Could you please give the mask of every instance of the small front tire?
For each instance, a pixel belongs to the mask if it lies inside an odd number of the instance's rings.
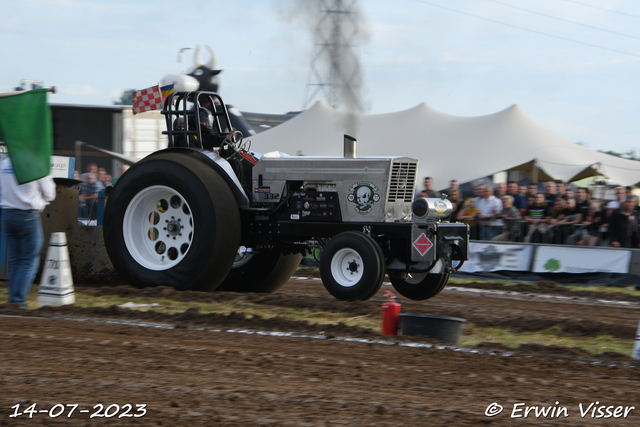
[[[359,232],[343,232],[330,240],[323,251],[320,262],[320,274],[324,285],[328,292],[337,299],[347,301],[366,300],[375,294],[382,284],[385,272],[385,264],[382,251],[376,242],[371,237]]]
[[[389,274],[390,281],[395,289],[403,296],[412,300],[424,300],[429,299],[435,296],[444,289],[448,281],[449,273],[434,274],[424,273],[412,273],[403,278],[402,276],[394,274]]]

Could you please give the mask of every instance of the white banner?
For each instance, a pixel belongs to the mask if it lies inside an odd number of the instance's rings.
[[[536,273],[593,273],[597,272],[608,273],[629,273],[629,267],[631,256],[631,251],[607,249],[566,247],[560,246],[539,246],[537,249],[532,269]]]
[[[466,261],[460,271],[469,273],[480,272],[503,271],[529,271],[533,248],[531,245],[504,244],[481,243],[470,242],[470,248],[469,261]]]

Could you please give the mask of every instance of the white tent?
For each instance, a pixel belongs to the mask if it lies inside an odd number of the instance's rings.
[[[440,112],[423,103],[411,109],[394,113],[371,115],[354,115],[334,110],[320,100],[309,109],[295,117],[271,129],[251,137],[253,150],[263,153],[276,150],[293,155],[318,156],[343,156],[343,134],[349,134],[357,139],[357,156],[409,156],[419,159],[419,186],[423,176],[432,176],[437,188],[446,188],[451,179],[467,182],[503,171],[523,171],[539,180],[562,179],[568,182],[595,175],[602,175],[619,185],[635,185],[640,183],[640,163],[591,150],[558,136],[533,120],[516,105],[491,115],[472,117],[454,116]]]

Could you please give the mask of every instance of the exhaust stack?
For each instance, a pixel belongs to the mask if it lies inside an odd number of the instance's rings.
[[[356,158],[356,148],[357,140],[354,138],[350,136],[345,134],[344,137],[344,158]]]

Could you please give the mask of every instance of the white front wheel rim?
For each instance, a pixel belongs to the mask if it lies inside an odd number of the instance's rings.
[[[360,255],[354,250],[350,248],[345,248],[336,252],[331,261],[331,273],[333,278],[340,286],[347,287],[351,287],[357,284],[363,277],[364,269],[363,261]]]
[[[194,227],[191,209],[182,195],[172,188],[158,185],[145,188],[133,197],[125,212],[123,220],[123,238],[128,251],[138,264],[150,270],[159,271],[169,269],[181,262],[188,252],[191,246],[194,233]]]

